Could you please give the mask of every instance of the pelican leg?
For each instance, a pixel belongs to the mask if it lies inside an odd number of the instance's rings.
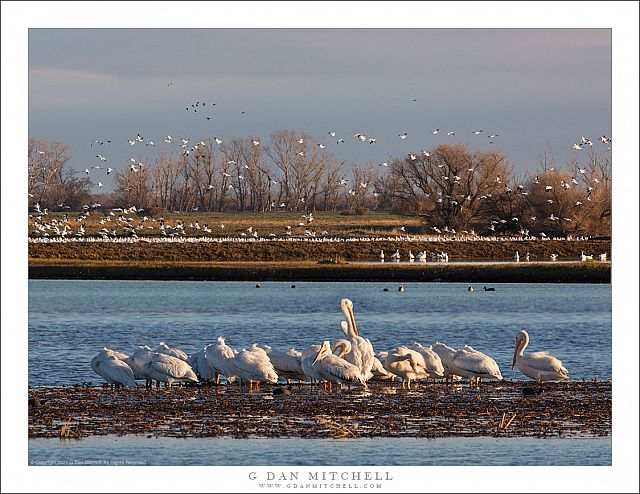
[[[332,392],[332,383],[333,382],[329,381],[329,392]]]
[[[216,385],[219,385],[220,383],[220,374],[216,372],[215,375],[215,379]]]
[[[409,377],[408,380],[407,389],[410,389],[411,381],[411,380]]]

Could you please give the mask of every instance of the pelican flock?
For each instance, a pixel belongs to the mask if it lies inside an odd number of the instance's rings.
[[[328,338],[320,344],[315,343],[300,351],[293,348],[287,351],[274,349],[268,345],[259,346],[255,343],[238,351],[229,346],[223,336],[190,355],[178,348],[171,347],[163,341],[153,348],[146,345],[140,346],[130,355],[104,347],[90,362],[91,368],[113,388],[137,386],[136,381],[144,380],[146,387],[151,388],[154,380],[158,388],[162,382],[169,388],[174,383],[191,384],[214,383],[219,386],[222,375],[230,385],[237,381],[241,385],[248,384],[249,390],[260,389],[261,383],[276,384],[281,380],[316,383],[323,383],[324,389],[333,390],[333,384],[338,384],[341,391],[344,384],[360,386],[366,389],[368,381],[401,381],[402,388],[411,389],[411,381],[451,381],[467,379],[470,386],[479,386],[484,379],[504,380],[498,363],[490,356],[468,345],[456,349],[439,342],[426,346],[417,341],[375,354],[371,340],[361,335],[356,324],[353,301],[345,298],[340,301],[340,308],[346,320],[340,321],[340,328],[344,338],[335,339],[333,345]],[[561,381],[570,378],[561,361],[545,352],[523,353],[529,342],[529,335],[524,329],[517,333],[512,370],[517,366],[521,373],[534,381],[543,382]]]

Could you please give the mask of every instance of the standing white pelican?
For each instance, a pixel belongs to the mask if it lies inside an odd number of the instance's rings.
[[[260,382],[265,382],[276,383],[278,380],[278,376],[266,352],[255,343],[248,349],[244,349],[235,355],[232,361],[232,364],[236,370],[234,374],[241,379],[249,382],[249,390],[255,381],[258,387]]]
[[[444,367],[441,359],[438,354],[429,347],[425,347],[415,341],[409,348],[421,354],[425,362],[426,368],[429,378],[444,378],[445,374]]]
[[[321,345],[314,344],[310,346],[302,352],[302,358],[301,365],[304,373],[309,379],[310,377],[312,384],[314,380],[319,382],[324,380],[323,378],[312,365],[315,358],[317,354],[321,349]]]
[[[150,387],[152,383],[150,377],[143,372],[143,365],[151,359],[157,352],[152,351],[151,348],[145,345],[146,346],[141,346],[130,356],[124,360],[131,368],[134,374],[135,380],[145,379],[147,387]]]
[[[350,352],[344,355],[344,359],[359,368],[365,381],[372,377],[371,370],[373,365],[374,353],[373,347],[370,341],[360,336],[357,329],[355,319],[353,312],[353,304],[351,300],[347,299],[341,299],[341,308],[347,320],[347,325],[341,324],[342,331],[344,332],[353,347]]]
[[[338,356],[338,357],[343,358],[345,354],[351,352],[352,348],[350,341],[343,339],[338,339],[331,345],[331,349],[332,353]],[[347,324],[345,321],[341,321],[341,325],[342,329],[346,332],[347,328]]]
[[[341,384],[346,383],[357,383],[366,386],[366,382],[359,368],[340,357],[337,356],[332,353],[329,341],[324,341],[312,362],[312,366],[323,379],[329,381],[331,391],[331,383]]]
[[[214,368],[210,365],[206,359],[206,347],[188,357],[187,362],[192,368],[200,380],[205,381],[217,380],[218,374]]]
[[[167,345],[162,341],[153,351],[175,357],[186,362],[189,358],[187,354],[181,350],[176,348],[172,348]]]
[[[440,358],[444,369],[445,375],[445,379],[450,377],[453,383],[453,379],[460,379],[460,376],[454,375],[451,369],[451,362],[456,352],[456,350],[450,347],[443,343],[437,342],[430,347]]]
[[[373,376],[371,379],[374,380],[379,380],[392,379],[396,377],[395,375],[389,372],[385,369],[380,357],[374,356],[374,363],[371,371]],[[385,354],[385,358],[388,352],[380,352]]]
[[[383,363],[384,368],[390,373],[394,374],[402,379],[402,387],[405,388],[405,381],[407,381],[407,387],[410,388],[411,380],[415,380],[427,377],[426,365],[421,354],[402,346],[390,351],[389,351]]]
[[[455,353],[451,362],[450,367],[453,373],[469,379],[471,384],[479,384],[482,378],[494,378],[499,380],[503,379],[498,366],[495,360],[485,354],[474,349],[470,346],[466,345]]]
[[[91,367],[94,372],[104,378],[110,385],[121,385],[131,387],[136,387],[134,375],[132,369],[124,361],[117,358],[113,351],[105,348],[99,354],[92,358],[91,363]]]
[[[277,350],[273,350],[270,346],[266,345],[262,347],[267,354],[278,376],[285,378],[287,382],[291,379],[296,379],[301,380],[305,378],[302,368],[302,353],[293,348],[287,352]]]
[[[232,363],[236,353],[230,346],[226,345],[225,341],[223,337],[218,337],[216,343],[205,346],[205,357],[210,366],[219,374],[221,374],[226,377],[229,382],[234,382],[236,375],[236,370]]]
[[[149,378],[154,379],[159,383],[164,381],[169,388],[172,383],[177,381],[182,382],[198,382],[198,378],[189,364],[183,360],[166,354],[156,353],[152,358],[143,365],[142,370]]]
[[[561,361],[545,352],[534,352],[524,355],[524,350],[528,346],[529,340],[528,334],[525,330],[521,330],[516,336],[516,346],[512,366],[512,371],[516,364],[520,371],[526,376],[539,382],[552,381],[561,381],[569,378],[567,369],[563,365]]]

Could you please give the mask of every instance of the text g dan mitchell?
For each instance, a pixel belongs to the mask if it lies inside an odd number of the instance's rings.
[[[249,472],[249,480],[272,481],[367,481],[380,481],[384,480],[389,481],[394,479],[390,471],[345,471],[341,472],[333,471],[320,472],[308,471],[284,471],[276,472],[269,471],[265,472]]]

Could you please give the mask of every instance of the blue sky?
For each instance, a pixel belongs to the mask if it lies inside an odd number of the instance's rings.
[[[161,142],[164,136],[191,138],[257,136],[266,139],[275,129],[290,128],[310,133],[339,159],[364,165],[432,148],[440,142],[463,142],[474,149],[500,148],[518,171],[534,171],[541,152],[548,146],[560,165],[572,157],[572,144],[584,135],[595,141],[602,134],[611,135],[611,31],[607,29],[30,29],[29,34],[29,135],[67,143],[72,156],[71,166],[79,170],[97,163],[97,152],[108,157],[107,165],[117,169],[131,158],[152,160],[160,149],[171,147]],[[155,148],[127,144],[138,133],[158,144]],[[352,137],[358,132],[377,139],[374,145],[363,144]],[[206,102],[211,110],[194,112],[184,110],[199,101]],[[113,140],[110,149],[89,146],[94,139]],[[339,145],[327,133],[335,130],[346,142]],[[112,185],[111,176],[102,181],[108,190]],[[406,131],[409,137],[401,142],[397,135]],[[492,145],[486,136],[499,133]],[[471,132],[483,128],[479,136]]]

